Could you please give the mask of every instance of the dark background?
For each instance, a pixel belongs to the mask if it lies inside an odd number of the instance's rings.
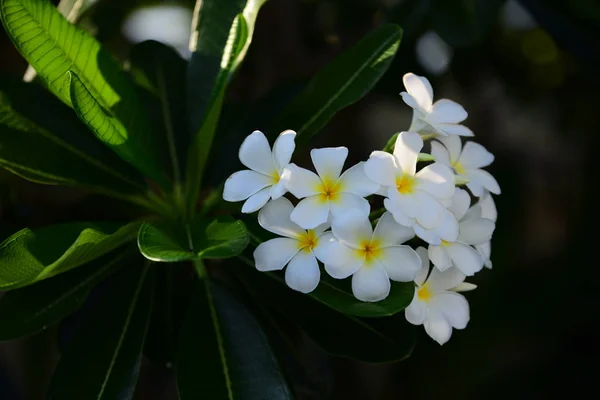
[[[598,367],[599,263],[595,255],[600,242],[597,192],[600,132],[600,3],[596,1],[524,1],[468,0],[460,1],[366,0],[269,0],[260,13],[251,50],[228,95],[230,105],[249,109],[277,89],[285,94],[302,86],[318,69],[381,22],[398,22],[404,29],[404,37],[394,62],[377,87],[360,102],[338,113],[313,146],[348,145],[353,162],[365,159],[371,151],[382,147],[393,133],[409,127],[412,110],[401,101],[402,75],[410,71],[430,78],[437,98],[446,97],[462,103],[470,115],[466,123],[497,159],[490,168],[502,187],[502,195],[495,197],[499,214],[492,250],[493,270],[484,270],[471,280],[479,289],[466,295],[471,305],[471,322],[465,331],[455,331],[451,340],[441,348],[422,332],[412,358],[395,365],[369,365],[343,360],[332,360],[335,379],[331,399],[518,398],[537,399],[595,393],[600,371]],[[1,170],[0,175],[0,239],[25,226],[35,227],[73,218],[101,219],[110,201],[70,189],[33,185]],[[30,339],[0,344],[0,399],[39,399],[57,354],[46,351],[56,332],[51,329]],[[103,0],[82,23],[117,55],[125,56],[132,42],[122,35],[122,27],[131,11],[147,2]],[[27,65],[0,31],[0,73],[22,75]],[[167,379],[150,367],[144,368],[141,399],[167,399]],[[446,56],[421,39],[435,31],[446,42]],[[160,30],[180,25],[180,20],[168,19],[143,25]],[[191,2],[166,2],[162,4],[192,7]],[[307,393],[306,398],[325,398],[324,394]]]

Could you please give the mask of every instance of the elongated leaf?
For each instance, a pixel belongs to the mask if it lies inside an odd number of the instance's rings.
[[[218,219],[211,221],[198,217],[193,220],[188,229],[182,226],[176,226],[166,223],[160,223],[156,224],[146,223],[140,228],[138,236],[138,245],[141,252],[145,257],[153,261],[166,262],[173,262],[217,258],[226,258],[238,255],[245,249],[249,242],[249,235],[243,222],[229,219]]]
[[[187,164],[185,193],[188,214],[193,215],[198,196],[205,167],[211,150],[214,136],[228,83],[243,60],[252,40],[255,22],[259,10],[266,0],[197,0],[194,12],[193,29],[190,44],[192,55],[188,71],[188,102],[190,126],[193,137]]]
[[[159,182],[165,184],[165,179],[160,170],[159,165],[155,163],[149,154],[144,153],[130,140],[129,133],[125,126],[117,119],[106,113],[101,106],[88,90],[76,74],[69,71],[66,76],[66,83],[70,88],[71,101],[76,112],[80,119],[85,123],[98,139],[114,150],[121,158],[128,162],[146,175],[153,178]]]
[[[125,243],[134,239],[139,227],[139,223],[133,223],[119,227],[120,225],[82,222],[49,226],[35,231],[24,229],[14,234],[0,244],[0,289],[12,289],[26,286],[69,270],[82,265],[109,252]]]
[[[96,140],[86,128],[76,117],[73,112],[37,85],[23,83],[14,79],[0,79],[0,160],[0,165],[27,179],[42,183],[75,186],[120,197],[129,196],[134,193],[142,193],[146,190],[142,177],[135,170]]]
[[[265,276],[252,268],[240,266],[235,270],[240,276],[243,283],[250,289],[250,293],[301,327],[315,342],[332,355],[370,362],[392,362],[402,360],[410,356],[415,343],[415,332],[414,327],[406,322],[403,315],[396,315],[384,318],[371,318],[365,319],[336,311],[320,303],[311,297],[294,291]]]
[[[12,340],[36,333],[57,322],[78,309],[84,302],[91,288],[101,281],[123,264],[131,256],[131,252],[123,251],[115,254],[110,253],[78,269],[22,289],[10,291],[0,298],[0,341]]]
[[[396,25],[388,24],[377,29],[365,37],[352,47],[344,52],[324,68],[316,74],[304,91],[300,93],[276,119],[270,132],[280,132],[286,129],[291,129],[297,132],[296,143],[305,143],[315,134],[320,131],[331,118],[340,110],[360,100],[377,82],[390,65],[397,50],[402,36],[402,29]]]
[[[223,399],[271,400],[292,399],[291,394],[275,360],[263,331],[253,315],[231,294],[223,287],[213,282],[206,280],[200,282],[191,302],[182,331],[177,364],[177,381],[180,400],[195,399],[202,397],[218,400]]]
[[[0,0],[0,17],[9,36],[17,48],[32,66],[49,89],[66,104],[71,105],[71,95],[68,87],[64,86],[65,73],[72,70],[80,79],[101,107],[115,115],[126,129],[128,136],[127,144],[137,152],[151,158],[157,154],[156,137],[148,135],[150,131],[145,113],[139,102],[133,85],[114,58],[104,50],[94,38],[81,29],[69,23],[48,0]]]
[[[154,271],[146,266],[131,266],[122,272],[91,309],[63,353],[52,378],[48,399],[76,399],[119,400],[132,399],[139,371],[143,347],[151,312],[154,283]]]

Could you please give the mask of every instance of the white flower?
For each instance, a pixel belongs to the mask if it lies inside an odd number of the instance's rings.
[[[244,140],[239,150],[239,160],[250,169],[236,172],[227,179],[224,186],[223,199],[232,202],[246,200],[242,208],[242,213],[251,213],[260,209],[271,199],[277,199],[286,193],[285,183],[280,179],[284,169],[289,163],[295,148],[295,131],[288,130],[281,133],[275,142],[272,151],[266,138],[262,132],[256,130]]]
[[[327,221],[330,215],[336,219],[353,210],[357,210],[367,217],[370,211],[370,206],[367,200],[363,198],[374,193],[379,189],[379,185],[367,178],[364,172],[364,163],[362,162],[350,168],[341,174],[343,166],[348,154],[348,149],[344,147],[331,148],[313,149],[310,154],[318,175],[313,172],[293,164],[289,165],[282,178],[287,184],[287,190],[297,198],[301,200],[292,213],[291,218],[298,225],[306,229],[311,229]]]
[[[320,272],[315,253],[322,245],[326,239],[323,234],[330,224],[323,224],[312,230],[304,230],[290,220],[290,215],[294,207],[288,199],[282,197],[270,202],[260,210],[258,217],[258,222],[264,229],[284,237],[272,239],[262,243],[254,250],[255,267],[260,271],[268,271],[281,270],[287,265],[285,280],[289,287],[303,293],[308,293],[314,290],[320,281]]]
[[[437,138],[443,145],[435,141],[431,142],[432,150],[432,154],[436,161],[453,168],[457,174],[463,176],[469,180],[467,186],[476,197],[482,196],[485,189],[495,194],[500,194],[501,190],[495,178],[489,173],[480,168],[488,166],[494,161],[494,156],[481,145],[474,142],[466,142],[462,148],[460,137],[450,136]]]
[[[391,212],[397,222],[402,225],[414,227],[417,234],[424,240],[439,244],[441,239],[449,241],[455,240],[458,234],[457,220],[445,209],[443,202],[451,198],[454,193],[454,177],[452,171],[446,166],[439,163],[430,164],[416,173],[416,167],[418,155],[423,146],[423,141],[417,133],[407,132],[402,132],[398,135],[393,154],[375,150],[365,164],[365,172],[368,177],[387,188],[387,197],[384,201],[385,208]],[[421,235],[423,230],[434,230],[438,237],[436,242],[435,235],[425,236]]]
[[[480,245],[490,241],[493,232],[495,228],[495,223],[488,219],[481,217],[481,213],[476,209],[473,211],[469,210],[470,200],[469,194],[464,190],[457,188],[450,209],[459,222],[459,232],[458,239],[453,242],[442,241],[440,245],[429,245],[428,254],[433,264],[441,271],[445,271],[453,265],[466,275],[470,276],[482,269],[484,261],[478,251],[470,245]]]
[[[497,219],[497,210],[495,204],[491,195],[488,191],[484,190],[483,196],[479,198],[479,202],[470,208],[465,217],[486,218],[495,222]],[[482,244],[475,245],[475,248],[482,258],[485,267],[492,269],[491,252],[491,241],[488,241]]]
[[[433,104],[433,90],[429,81],[424,77],[418,76],[412,73],[408,73],[403,76],[403,82],[407,92],[401,92],[401,96],[406,104],[413,108],[413,119],[409,131],[430,134],[432,133],[444,136],[454,135],[467,136],[473,136],[473,133],[468,127],[458,124],[466,119],[468,115],[464,108],[456,102],[446,99],[441,99]]]
[[[427,252],[422,246],[416,250],[422,261],[420,273],[415,281],[417,285],[412,302],[405,310],[405,316],[408,322],[415,325],[424,325],[427,334],[442,346],[451,338],[452,329],[464,329],[468,323],[470,318],[469,306],[466,298],[457,292],[472,290],[477,286],[463,282],[466,276],[454,267],[443,272],[434,267],[428,279],[429,263]]]
[[[355,297],[361,301],[370,302],[380,301],[388,296],[390,289],[390,279],[395,281],[408,282],[414,279],[420,268],[420,260],[416,252],[408,246],[400,244],[412,238],[414,234],[412,229],[397,224],[389,213],[384,213],[380,219],[374,231],[367,216],[356,212],[351,212],[344,218],[332,220],[332,231],[327,242],[317,250],[318,257],[325,265],[325,271],[335,279],[344,279],[352,274],[352,290]]]

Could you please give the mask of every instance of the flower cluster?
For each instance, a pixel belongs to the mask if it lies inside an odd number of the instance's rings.
[[[294,131],[280,133],[272,149],[263,133],[255,131],[244,140],[239,152],[240,161],[249,169],[234,173],[225,183],[223,198],[228,201],[245,201],[241,212],[251,213],[259,210],[258,221],[263,228],[279,236],[258,245],[254,251],[255,267],[261,271],[285,270],[285,281],[290,288],[305,293],[313,291],[319,284],[321,273],[319,262],[323,264],[325,273],[336,279],[351,278],[352,292],[358,300],[375,303],[389,296],[392,281],[415,283],[413,302],[405,309],[406,319],[412,324],[424,326],[427,333],[441,345],[450,338],[453,329],[464,329],[469,321],[469,306],[461,291],[473,290],[476,286],[464,282],[465,278],[473,275],[485,266],[491,268],[491,241],[497,215],[491,193],[500,194],[499,185],[491,175],[482,169],[493,162],[494,156],[479,144],[470,141],[463,143],[460,137],[472,137],[474,132],[460,123],[468,117],[462,105],[446,99],[433,102],[433,89],[426,78],[409,73],[402,78],[407,91],[401,93],[403,101],[413,109],[413,119],[409,129],[398,134],[392,151],[373,151],[369,158],[343,171],[349,149],[344,147],[313,149],[310,154],[316,173],[290,162],[296,145]],[[376,204],[378,195],[383,197],[383,208],[371,211],[371,203]],[[405,243],[412,239],[427,246],[414,249]],[[426,140],[430,140],[430,156],[423,153]],[[295,197],[294,203],[285,197],[286,192]],[[472,205],[472,197],[478,200]]]

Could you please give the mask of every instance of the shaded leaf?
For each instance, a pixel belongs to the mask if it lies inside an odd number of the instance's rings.
[[[378,81],[390,65],[397,50],[402,36],[402,29],[396,25],[389,24],[380,27],[362,39],[355,45],[344,52],[316,74],[308,85],[278,116],[273,124],[272,132],[280,132],[286,129],[291,129],[297,132],[296,143],[305,143],[314,135],[321,130],[330,119],[340,110],[360,100]]]
[[[249,234],[243,222],[230,219],[216,219],[211,221],[198,216],[190,223],[189,228],[164,222],[160,223],[144,223],[140,229],[138,236],[138,245],[142,254],[147,258],[153,261],[166,262],[173,262],[217,258],[228,258],[239,254],[245,249],[249,242]]]
[[[120,252],[105,255],[82,267],[75,270],[25,288],[11,291],[0,298],[0,341],[12,340],[36,333],[54,324],[81,307],[92,287],[116,270],[131,256],[131,252]]]
[[[153,270],[147,266],[134,265],[122,270],[105,293],[92,307],[64,351],[53,375],[49,391],[48,399],[74,399],[123,400],[132,398],[137,380],[142,356],[142,351],[151,311],[155,278]]]
[[[206,280],[200,282],[190,304],[182,332],[178,354],[177,371],[177,381],[180,400],[197,399],[200,395],[212,399],[266,399],[275,400],[292,398],[265,336],[260,326],[254,317],[239,300],[217,283]]]
[[[0,289],[12,289],[22,287],[67,271],[91,261],[134,239],[139,227],[140,223],[132,223],[123,226],[104,223],[76,222],[45,227],[34,231],[27,228],[15,233],[0,244]]]

